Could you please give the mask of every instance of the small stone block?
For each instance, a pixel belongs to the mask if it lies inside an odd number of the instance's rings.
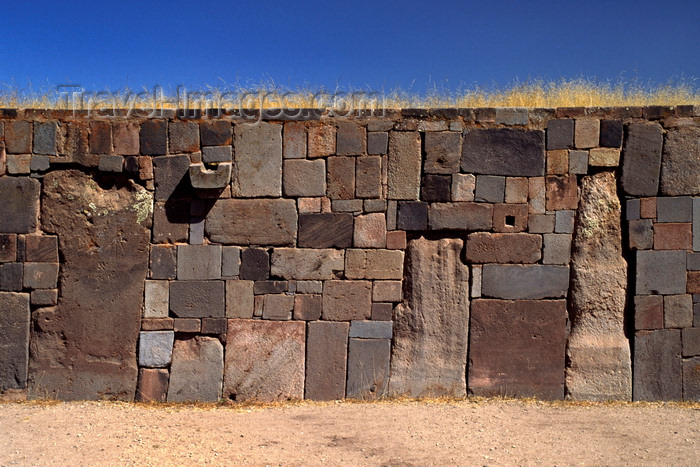
[[[546,210],[546,196],[545,179],[542,177],[533,177],[528,179],[528,190],[529,210],[530,214],[545,214]]]
[[[577,149],[585,149],[597,147],[599,145],[600,125],[600,121],[596,119],[576,119],[575,124],[575,145]]]
[[[47,262],[58,263],[59,261],[58,248],[58,237],[54,236],[39,236],[29,235],[25,237],[25,247],[26,251],[25,256],[25,261],[30,262]]]
[[[264,281],[254,281],[254,294],[280,294],[288,291],[288,281],[268,280]]]
[[[471,270],[472,283],[471,290],[471,298],[480,298],[482,293],[482,281],[483,267],[480,265],[472,265]]]
[[[39,290],[34,290],[31,292],[30,303],[35,306],[39,306],[43,307],[48,306],[53,306],[57,304],[58,300],[58,290],[54,289],[41,289]]]
[[[456,202],[454,203],[432,203],[429,207],[429,225],[431,230],[465,230],[469,231],[490,230],[493,225],[493,218],[494,208],[493,204],[464,202]]]
[[[352,246],[353,224],[353,218],[352,214],[346,213],[315,213],[311,214],[299,214],[299,228],[298,241],[299,247],[306,248],[346,248]]]
[[[693,198],[685,196],[681,197],[660,197],[656,198],[657,216],[657,222],[664,223],[693,222]]]
[[[381,157],[373,156],[365,156],[356,158],[356,171],[355,180],[356,186],[355,188],[356,196],[360,198],[380,198],[382,194],[382,166]]]
[[[226,318],[238,318],[249,319],[253,317],[254,307],[254,285],[253,281],[241,280],[226,281]]]
[[[153,279],[174,279],[176,276],[177,247],[168,245],[151,245],[150,250],[150,277]]]
[[[617,167],[620,163],[620,150],[615,148],[592,148],[589,153],[589,165],[593,167]]]
[[[311,321],[320,319],[322,312],[322,296],[317,294],[311,294],[306,293],[302,294],[294,295],[294,304],[293,319],[298,320]]]
[[[569,264],[571,257],[571,235],[555,233],[556,234],[543,234],[543,243],[542,264],[554,264],[565,265]]]
[[[359,213],[363,211],[363,199],[349,199],[347,200],[332,200],[332,212]]]
[[[379,280],[374,282],[373,287],[373,294],[372,298],[374,302],[400,302],[402,299],[402,281],[383,281]]]
[[[700,271],[700,253],[688,253],[687,256],[686,262],[686,266],[688,271]]]
[[[539,261],[541,257],[542,239],[540,235],[520,233],[503,233],[475,232],[468,235],[466,246],[465,259],[470,263],[534,263]]]
[[[525,204],[494,204],[493,231],[496,232],[511,233],[522,232],[526,230],[528,225],[528,206]]]
[[[152,331],[150,332],[140,332],[139,345],[139,366],[146,367],[166,367],[171,363],[174,340],[174,331]]]
[[[506,177],[505,196],[505,203],[520,203],[524,204],[528,202],[528,179],[524,177]]]
[[[684,294],[686,291],[686,251],[637,251],[636,293],[640,295],[655,294],[667,295],[678,294]]]
[[[227,162],[231,162],[233,157],[232,154],[232,147],[229,145],[225,146],[207,146],[202,148],[202,161],[206,164],[210,164]]]
[[[145,283],[144,318],[163,318],[168,316],[169,308],[169,282],[164,280],[146,280]]]
[[[600,146],[604,147],[621,148],[623,137],[623,122],[618,120],[600,120]]]
[[[323,290],[323,282],[319,280],[297,280],[296,283],[296,292],[300,294],[321,294]]]
[[[303,122],[285,122],[283,130],[283,158],[288,159],[302,159],[306,157],[307,139],[305,123]]]
[[[169,370],[163,369],[139,368],[138,384],[135,399],[138,402],[165,402],[167,396],[169,377]]]
[[[495,124],[512,125],[528,125],[528,108],[500,107],[495,109]]]
[[[664,311],[663,296],[657,295],[638,295],[634,297],[634,321],[636,330],[645,330],[662,329],[664,326]]]
[[[356,216],[354,224],[354,246],[360,248],[386,248],[386,222],[384,213],[371,213],[366,215]]]
[[[348,321],[358,319],[369,319],[371,315],[371,282],[367,281],[341,281],[331,280],[324,282],[323,297],[323,305],[322,316],[324,320],[337,321]]]
[[[338,124],[336,148],[336,154],[341,155],[362,155],[366,153],[366,131],[364,127],[353,122],[343,121],[339,121]]]
[[[569,153],[569,174],[575,174],[579,175],[587,174],[588,168],[589,155],[588,151],[575,150],[571,150]]]
[[[59,268],[59,264],[55,263],[48,263],[28,262],[24,264],[24,269],[23,284],[25,288],[36,289],[54,289],[57,287]]]
[[[367,154],[383,155],[388,153],[388,133],[384,132],[372,132],[367,134]]]
[[[301,197],[297,199],[297,206],[299,214],[317,213],[321,212],[321,197]]]
[[[399,280],[403,278],[403,274],[404,252],[397,250],[371,249],[347,249],[345,257],[345,274],[348,279],[370,279]]]
[[[224,282],[220,281],[175,281],[170,283],[170,289],[169,304],[171,312],[174,313],[175,317],[184,318],[223,317],[225,316]]]
[[[700,198],[694,198],[693,201],[693,251],[700,251]]]
[[[628,199],[626,202],[626,207],[625,211],[626,215],[626,220],[636,220],[640,219],[640,204],[641,204],[639,199]]]
[[[554,232],[555,224],[555,214],[530,214],[528,220],[528,232],[541,234],[542,233],[550,233]]]
[[[681,334],[679,330],[664,329],[651,331],[639,331],[635,334],[634,343],[633,368],[633,396],[634,400],[658,401],[663,400],[680,400],[682,395],[681,342]]]
[[[122,156],[110,155],[100,155],[98,169],[105,172],[116,172],[118,173],[123,171],[123,165],[124,159]]]
[[[335,156],[327,158],[327,196],[333,200],[352,200],[355,196],[355,157],[349,157]]]
[[[393,323],[390,321],[351,321],[349,335],[350,338],[379,339],[391,339],[393,335]]]
[[[175,332],[184,333],[199,333],[201,329],[201,320],[194,318],[175,318],[173,326]]]
[[[141,331],[172,331],[174,326],[173,318],[164,317],[166,318],[146,318],[141,320]]]
[[[128,156],[136,156],[140,153],[139,142],[139,124],[134,121],[127,121],[125,122],[116,122],[113,126],[114,153],[117,155]]]
[[[656,204],[656,200],[655,196],[650,198],[640,198],[640,217],[647,219],[656,219],[656,212],[657,208]]]
[[[685,401],[691,401],[695,402],[700,401],[700,357],[694,357],[682,361],[683,387],[683,396]]]
[[[381,199],[364,199],[364,213],[385,213],[387,209],[387,200]]]
[[[203,318],[201,321],[201,334],[212,335],[225,335],[227,331],[227,324],[228,320],[225,318]]]
[[[700,327],[692,327],[690,328],[686,328],[682,330],[682,355],[685,357],[700,356]]]
[[[547,175],[564,175],[568,173],[569,161],[569,150],[552,150],[547,152]]]
[[[41,155],[31,155],[30,170],[32,172],[43,172],[47,171],[50,167],[50,160],[49,156]]]
[[[32,131],[32,123],[25,121],[14,121],[10,120],[5,122],[5,146],[8,154],[27,154],[31,153]]]
[[[653,223],[651,219],[641,219],[639,220],[635,220],[629,221],[629,248],[633,250],[647,250],[653,248]]]
[[[0,265],[0,291],[17,292],[21,291],[23,287],[23,272],[24,268],[22,263],[5,263]]]
[[[425,134],[424,143],[425,158],[424,161],[424,172],[430,174],[453,174],[459,172],[461,153],[461,134],[453,132],[429,132]]]
[[[6,169],[8,174],[13,175],[22,175],[31,173],[31,165],[33,157],[29,154],[8,154],[6,161]]]
[[[658,193],[663,143],[663,129],[658,123],[632,123],[628,125],[623,152],[621,184],[623,191],[627,194],[633,196],[654,196]]]
[[[141,123],[140,128],[140,150],[143,155],[162,155],[167,154],[167,120],[155,120],[151,119]]]
[[[391,321],[393,312],[393,303],[373,303],[372,306],[371,319],[377,321]]]
[[[424,176],[422,180],[421,194],[421,198],[423,201],[434,202],[447,202],[451,200],[451,186],[452,178],[448,175],[429,175]]]
[[[525,265],[487,264],[483,266],[482,285],[482,296],[498,298],[507,300],[557,298],[566,297],[569,286],[569,270],[568,266],[529,264]]]
[[[575,210],[578,204],[577,179],[575,175],[568,176],[546,176],[546,211],[567,210]]]
[[[283,191],[285,196],[296,197],[302,197],[325,196],[326,192],[326,168],[324,160],[291,159],[283,161]]]
[[[474,201],[474,194],[476,183],[476,177],[471,174],[452,174],[452,185],[451,187],[452,201]]]
[[[178,266],[177,271],[177,276],[178,280],[202,280],[217,279],[221,278],[222,248],[220,245],[178,245],[177,262]]]
[[[241,253],[240,278],[244,280],[264,280],[268,279],[270,270],[270,260],[268,251],[260,248],[244,248]]]
[[[574,229],[575,217],[575,211],[571,210],[559,210],[555,212],[555,233],[573,233]]]
[[[222,251],[222,256],[221,277],[231,277],[239,275],[241,259],[241,248],[234,246],[223,246]]]
[[[386,245],[387,249],[406,249],[407,245],[407,237],[405,231],[391,231],[386,233]]]
[[[89,139],[90,145],[90,152],[93,154],[112,154],[112,129],[110,123],[105,121],[92,121],[90,124],[90,135]]]
[[[689,223],[656,223],[654,226],[654,250],[684,250],[692,248],[692,225]]]
[[[205,121],[200,123],[200,138],[202,146],[209,146],[230,145],[232,141],[232,127],[230,121],[220,120],[214,120],[212,121]]]
[[[505,191],[505,177],[488,175],[478,175],[476,178],[475,201],[478,202],[499,203],[503,203]]]
[[[426,230],[428,226],[428,203],[411,201],[398,203],[397,228],[403,230]]]
[[[700,271],[688,271],[687,276],[687,285],[686,292],[692,294],[700,294]]]
[[[546,145],[548,150],[566,149],[573,148],[574,138],[574,119],[554,119],[548,121],[546,135],[547,143]]]
[[[323,157],[335,154],[336,152],[336,129],[334,126],[327,124],[321,124],[319,125],[315,125],[308,128],[308,157],[310,158]]]
[[[196,122],[182,121],[172,121],[169,125],[169,148],[171,153],[188,153],[198,151],[200,148],[200,131],[199,126]]]

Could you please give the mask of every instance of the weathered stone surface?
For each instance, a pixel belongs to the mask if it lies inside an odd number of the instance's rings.
[[[476,129],[465,131],[462,150],[461,167],[462,171],[469,173],[512,176],[541,176],[545,173],[544,131],[539,130],[524,130],[508,128],[496,128],[494,129]]]
[[[577,186],[577,178],[574,174],[569,176],[546,176],[546,207],[547,211],[564,210],[576,210],[578,201]]]
[[[483,268],[482,296],[506,299],[537,299],[565,297],[569,286],[569,270],[568,266],[548,265],[513,265],[485,264]]]
[[[36,229],[38,222],[39,198],[41,186],[37,180],[27,177],[5,177],[0,178],[0,204],[2,207],[2,216],[0,216],[0,232],[5,233],[28,233],[32,232]]]
[[[36,122],[34,126],[33,150],[34,154],[56,155],[56,122]]]
[[[54,289],[44,289],[40,290],[32,290],[30,300],[31,305],[44,307],[49,306],[53,306],[57,304],[58,298],[58,290]]]
[[[31,122],[23,121],[11,120],[5,122],[5,144],[8,154],[27,154],[31,153],[32,127]]]
[[[425,134],[425,155],[424,169],[425,173],[450,174],[459,172],[461,152],[461,134],[456,132],[429,132]]]
[[[285,196],[296,197],[302,196],[306,197],[317,196],[325,196],[326,192],[326,169],[324,160],[316,160],[294,159],[294,160],[284,160],[283,186]]]
[[[137,376],[136,342],[139,334],[139,324],[144,296],[144,284],[148,268],[148,246],[150,231],[146,225],[152,198],[144,189],[121,178],[102,177],[95,179],[81,172],[67,170],[46,174],[42,201],[42,228],[49,233],[58,234],[61,254],[61,297],[56,307],[35,312],[33,329],[29,383],[31,397],[54,397],[65,400],[105,398],[132,399],[135,393]]]
[[[663,155],[661,171],[661,192],[665,195],[700,195],[700,128],[692,126],[669,130],[666,137],[663,149]]]
[[[428,203],[414,201],[398,202],[397,226],[399,229],[406,230],[426,230],[428,226]]]
[[[200,123],[200,134],[201,144],[204,146],[209,146],[230,145],[232,141],[232,127],[230,122],[225,120],[214,120],[210,121],[205,121]]]
[[[354,279],[402,279],[403,269],[403,262],[404,256],[402,251],[394,250],[370,249],[347,249],[346,256],[345,273],[347,278]]]
[[[700,401],[700,357],[695,357],[684,360],[682,364],[683,384],[683,397],[685,401]]]
[[[305,398],[315,400],[336,400],[345,398],[346,369],[347,365],[348,323],[315,321],[308,324],[308,351],[306,357],[306,379]]]
[[[168,316],[169,306],[169,282],[164,280],[147,280],[145,283],[145,290],[144,309],[143,318],[163,318]]]
[[[357,197],[364,198],[379,198],[382,194],[382,158],[378,156],[364,156],[356,158],[356,182],[355,193]]]
[[[194,122],[176,120],[169,123],[169,148],[171,153],[186,153],[198,151],[200,147],[200,138],[199,125]]]
[[[327,160],[328,197],[334,200],[352,200],[355,196],[355,157],[329,157]]]
[[[336,130],[335,126],[328,124],[312,125],[308,129],[308,158],[325,157],[336,153]]]
[[[681,335],[679,330],[664,329],[652,331],[639,331],[635,334],[634,351],[633,398],[637,401],[647,400],[651,401],[662,400],[682,400]]]
[[[322,296],[314,294],[298,294],[294,296],[294,307],[293,316],[295,320],[301,320],[308,321],[320,319],[322,312]]]
[[[468,235],[466,246],[466,261],[473,263],[536,263],[541,259],[542,235],[519,233],[497,233],[477,232]]]
[[[142,154],[147,155],[163,155],[167,153],[167,120],[156,120],[150,119],[141,123],[140,128],[140,149]]]
[[[30,319],[30,309],[29,294],[21,293],[0,292],[0,393],[8,389],[22,389],[27,387],[27,377],[29,357]]]
[[[167,245],[152,245],[150,249],[150,259],[149,266],[151,273],[151,278],[156,279],[174,279],[176,276],[176,257],[177,249],[175,246]]]
[[[583,118],[583,119],[575,119],[575,144],[576,148],[583,149],[593,148],[599,145],[600,122],[596,119]]]
[[[543,234],[542,264],[551,264],[568,265],[571,258],[571,242],[572,236],[568,234]]]
[[[693,198],[688,196],[680,196],[678,197],[661,197],[655,198],[656,208],[656,215],[655,215],[657,222],[666,223],[676,223],[693,222]]]
[[[113,127],[114,153],[117,155],[138,155],[140,151],[139,142],[139,126],[138,122],[132,121],[123,121],[121,122],[114,122]]]
[[[8,174],[13,175],[27,175],[31,173],[31,164],[33,156],[29,154],[9,154],[6,158],[6,170]]]
[[[271,123],[260,122],[252,125],[238,125],[234,126],[235,142],[235,160],[232,187],[233,195],[243,197],[276,196],[282,196],[282,125]]]
[[[349,281],[331,280],[324,282],[323,293],[323,305],[322,316],[324,320],[337,321],[344,321],[369,319],[371,315],[371,301],[372,285],[370,281]]]
[[[263,312],[262,318],[268,320],[291,320],[294,307],[294,296],[282,293],[278,293],[276,294],[268,294],[264,295]]]
[[[636,293],[640,295],[651,294],[660,294],[664,295],[677,294],[682,294],[686,292],[686,276],[685,259],[686,253],[683,251],[637,251]]]
[[[90,143],[90,152],[93,154],[112,154],[112,130],[110,122],[104,121],[90,121],[90,135],[89,139]],[[165,154],[165,152],[161,152],[160,154]]]
[[[166,317],[164,318],[145,318],[141,320],[141,331],[172,331],[174,328],[174,319]]]
[[[177,280],[204,280],[217,279],[221,278],[222,248],[220,245],[179,245],[177,256]]]
[[[553,119],[548,121],[547,126],[547,149],[551,150],[568,149],[573,148],[574,138],[574,119]]]
[[[348,346],[348,372],[346,394],[347,398],[368,400],[380,398],[386,395],[389,379],[389,374],[391,343],[391,339],[364,339],[350,338]]]
[[[189,202],[186,200],[174,200],[165,202],[157,202],[154,204],[153,221],[153,243],[165,243],[186,242],[188,238],[188,230],[190,218],[189,211]]]
[[[600,146],[605,147],[619,148],[622,144],[623,136],[623,122],[619,120],[600,120]]]
[[[664,325],[664,313],[663,296],[657,295],[639,295],[634,297],[634,321],[636,330],[644,330],[663,329]]]
[[[0,264],[0,291],[15,291],[20,292],[23,288],[23,263],[15,262]]]
[[[546,214],[546,186],[544,177],[532,177],[528,179],[528,206],[530,214]]]
[[[190,159],[189,155],[175,155],[173,156],[166,156],[154,157],[153,161],[155,184],[155,199],[158,201],[165,201],[171,198],[180,198],[188,196],[190,191],[189,171]]]
[[[224,304],[224,283],[221,281],[175,281],[170,283],[170,310],[176,317],[187,318],[218,317],[225,317]]]
[[[24,266],[23,284],[25,288],[34,289],[52,289],[57,287],[59,267],[58,263],[32,263],[26,262]]]
[[[656,196],[658,189],[661,165],[663,140],[663,129],[658,123],[629,123],[622,158],[622,175],[621,180],[622,188],[626,194],[634,196]]]
[[[452,178],[451,193],[451,197],[452,201],[474,201],[474,196],[476,181],[476,177],[472,174],[461,174],[453,174]],[[525,203],[527,200],[527,194],[526,192]],[[506,197],[508,196],[508,192],[506,189]]]
[[[384,132],[373,132],[367,134],[367,150],[368,154],[387,154],[388,144],[388,133]]]
[[[139,365],[147,367],[166,367],[171,363],[174,335],[174,331],[151,331],[149,332],[141,332],[139,339]]]
[[[664,305],[664,328],[682,328],[691,327],[693,323],[693,309],[692,296],[689,294],[678,294],[676,295],[668,295],[663,297]]]
[[[353,320],[351,323],[349,335],[350,338],[377,339],[391,339],[393,334],[392,323],[388,321]]]
[[[222,385],[224,365],[224,351],[221,342],[216,338],[200,336],[196,336],[185,340],[176,340],[173,351],[169,385],[167,398],[168,402],[201,401],[216,402],[220,399]]]
[[[501,203],[504,201],[505,187],[505,177],[489,175],[477,175],[476,180],[475,201],[480,202],[497,203]]]
[[[402,281],[378,281],[373,282],[373,302],[399,302],[402,298]]]
[[[191,184],[193,188],[208,190],[222,189],[227,187],[231,180],[233,166],[231,162],[223,162],[217,164],[214,169],[207,169],[203,163],[195,163],[190,165],[188,171]]]
[[[562,175],[567,173],[569,164],[568,162],[569,154],[568,150],[552,150],[547,151],[546,168],[547,174],[550,175],[555,174]]]
[[[306,157],[307,139],[305,123],[303,122],[285,122],[283,132],[283,157],[286,159],[302,159]]]
[[[428,211],[429,225],[431,230],[465,230],[469,231],[482,230],[491,230],[493,219],[493,205],[484,203],[458,202],[454,203],[435,203],[431,204]]]
[[[654,250],[688,250],[692,249],[692,225],[689,223],[662,223],[656,222],[653,228],[654,246]]]
[[[651,249],[653,246],[653,224],[651,219],[642,219],[638,220],[633,220],[628,222],[629,228],[628,234],[629,236],[629,248],[635,250]]]
[[[241,253],[241,257],[240,278],[244,280],[267,280],[270,273],[270,260],[269,253],[266,249],[258,248],[244,248]]]
[[[166,369],[160,369],[142,368],[139,370],[138,385],[135,400],[143,402],[165,402],[167,396],[169,377],[169,371]]]
[[[59,261],[58,248],[58,238],[55,236],[41,236],[27,235],[25,238],[25,246],[26,252],[24,260],[28,262],[43,262],[58,263]]]
[[[207,217],[205,230],[210,240],[217,243],[246,245],[250,244],[265,245],[293,245],[296,239],[297,227],[297,214],[294,200],[284,199],[219,199],[214,205]]]
[[[501,233],[516,233],[525,231],[528,225],[529,211],[527,204],[495,204],[493,218],[493,231]]]
[[[347,213],[314,213],[299,215],[299,247],[318,248],[327,248],[331,247],[346,248],[352,246],[353,218],[352,214]]]
[[[226,349],[223,392],[223,397],[235,401],[257,400],[262,401],[273,401],[302,399],[304,395],[305,353],[305,322],[249,320],[229,320]]]
[[[624,332],[624,318],[627,284],[627,265],[622,252],[621,225],[621,207],[617,194],[616,180],[612,172],[604,172],[584,177],[581,183],[581,200],[578,211],[578,221],[574,235],[571,268],[570,308],[572,321],[567,350],[566,388],[568,397],[579,400],[630,400],[632,396],[632,376],[630,346]]]
[[[364,127],[353,122],[349,121],[338,121],[336,152],[339,155],[362,155],[366,153],[366,131]]]
[[[700,251],[700,198],[694,198],[693,201],[693,251]]]
[[[386,244],[386,219],[384,213],[370,213],[364,215],[356,216],[354,226],[354,246],[360,248],[385,248]]]
[[[372,306],[371,319],[378,321],[392,321],[393,308],[394,308],[392,303],[373,303]]]
[[[275,248],[272,253],[272,258],[271,275],[281,277],[287,279],[312,280],[333,279],[335,276],[335,272],[344,270],[344,251],[332,249],[312,249],[290,248]]]
[[[460,397],[466,395],[466,371],[469,325],[469,269],[460,259],[463,242],[459,239],[430,240],[419,238],[409,242],[406,264],[407,270],[405,301],[396,307],[394,315],[394,334],[389,392],[393,395],[428,396],[447,396]]]
[[[564,397],[564,385],[566,330],[566,300],[524,300],[508,301],[477,299],[472,302],[471,313],[468,386],[471,394],[483,396],[535,397],[545,399],[560,399]]]
[[[390,133],[388,160],[388,199],[419,200],[421,168],[421,141],[419,132],[394,132]]]
[[[448,175],[443,175],[427,174],[422,178],[421,197],[422,201],[437,202],[447,202],[451,200],[451,189],[452,177]]]
[[[582,151],[569,151],[569,168],[568,172],[572,174],[586,174],[588,171],[588,163],[589,155],[588,151]]]
[[[254,285],[253,281],[239,280],[226,281],[226,318],[240,318],[249,319],[253,317],[254,305]]]

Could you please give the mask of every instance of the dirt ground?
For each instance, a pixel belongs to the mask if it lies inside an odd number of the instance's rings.
[[[277,406],[168,406],[99,402],[57,403],[0,403],[0,465],[174,465],[186,462],[190,465],[384,465],[388,466],[439,465],[700,465],[700,405],[658,404],[577,404],[498,400],[467,400],[463,401],[417,401],[366,403],[339,402],[329,403],[302,403]]]

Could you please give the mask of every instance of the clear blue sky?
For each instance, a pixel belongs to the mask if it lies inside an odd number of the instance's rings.
[[[67,83],[78,84],[90,90],[130,88],[220,85],[223,81],[245,85],[271,81],[292,88],[300,87],[390,90],[397,86],[420,93],[433,84],[453,90],[461,86],[502,86],[532,78],[555,79],[585,77],[600,80],[634,79],[663,83],[680,77],[700,79],[700,0],[664,1],[412,1],[220,1],[195,0],[147,1],[4,1],[0,13],[0,82],[25,88],[30,81],[34,88]]]

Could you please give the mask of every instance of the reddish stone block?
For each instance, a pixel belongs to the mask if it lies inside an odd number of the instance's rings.
[[[211,121],[206,121],[201,123],[199,128],[201,144],[204,146],[221,146],[230,145],[232,141],[232,127],[229,121],[223,120],[215,120]]]
[[[692,249],[692,224],[688,223],[660,223],[656,222],[653,227],[654,237],[654,250],[679,250]]]
[[[494,204],[493,225],[493,231],[498,232],[510,233],[523,232],[528,228],[528,215],[529,209],[527,204]]]
[[[542,235],[522,233],[494,233],[478,232],[469,234],[466,244],[466,258],[469,263],[535,263],[541,259]]]
[[[377,321],[391,321],[393,313],[393,303],[372,303],[371,319]]]
[[[364,156],[356,158],[356,196],[359,198],[380,198],[382,194],[381,156]]]
[[[317,321],[308,324],[308,335],[307,339],[308,349],[306,357],[306,367],[305,398],[316,400],[335,400],[344,398],[346,377],[348,336],[349,324]]]
[[[163,155],[167,153],[167,120],[147,120],[140,124],[140,150],[142,155]]]
[[[90,153],[103,155],[104,154],[112,154],[113,149],[112,146],[112,132],[111,123],[104,121],[94,121],[90,123],[90,134],[89,139]]]
[[[361,320],[370,318],[371,314],[371,301],[372,285],[370,281],[341,281],[331,280],[324,282],[323,297],[323,308],[322,315],[324,320],[339,321]]]
[[[639,295],[634,297],[634,318],[636,330],[643,330],[664,329],[663,297],[659,295]]]
[[[174,326],[174,322],[173,318],[145,318],[141,320],[141,331],[154,331],[169,330],[173,330]]]
[[[136,401],[145,402],[165,402],[168,390],[169,376],[169,371],[166,369],[158,369],[142,368],[139,370],[138,385],[136,395]]]
[[[332,247],[343,248],[350,247],[352,243],[353,223],[353,215],[348,213],[313,213],[299,215],[299,230],[298,239],[299,247],[306,248],[328,248]]]
[[[201,320],[196,318],[175,318],[173,328],[175,332],[188,333],[199,333],[201,329]]]
[[[572,210],[577,209],[578,202],[577,187],[577,178],[574,174],[569,176],[546,176],[546,209],[550,211],[567,209]]]
[[[700,271],[687,271],[687,281],[686,288],[687,286],[686,292],[690,294],[700,294]]]
[[[479,299],[472,302],[471,313],[468,383],[469,391],[474,395],[488,396],[535,397],[545,399],[562,399],[564,395],[564,377],[567,330],[566,325],[567,316],[566,300],[518,300],[512,301]]]
[[[5,146],[8,154],[27,154],[31,153],[32,139],[32,125],[30,122],[22,121],[5,121]]]
[[[327,161],[328,187],[327,195],[332,199],[353,199],[355,196],[355,158],[351,157],[329,157]]]
[[[128,121],[130,122],[119,122],[115,123],[112,129],[113,135],[114,153],[117,155],[139,155],[139,126],[137,122]]]
[[[0,234],[0,262],[12,262],[16,261],[17,257],[17,235],[13,234]]]
[[[322,310],[322,299],[321,295],[311,294],[299,294],[294,296],[294,309],[293,316],[295,320],[301,320],[308,321],[320,319]]]
[[[197,151],[200,149],[200,139],[199,126],[197,123],[186,121],[174,121],[169,124],[169,144],[171,153],[187,153]]]
[[[283,130],[283,158],[287,159],[296,158],[305,158],[307,149],[307,139],[305,123],[303,122],[285,122]]]
[[[569,161],[568,150],[564,149],[556,150],[547,151],[547,175],[564,175],[568,173]]]
[[[407,237],[405,231],[401,230],[402,231],[391,231],[386,233],[386,245],[387,249],[406,249],[407,245]]]
[[[336,148],[336,129],[334,126],[327,124],[321,124],[317,125],[314,125],[308,128],[308,158],[323,157],[335,154]]]

